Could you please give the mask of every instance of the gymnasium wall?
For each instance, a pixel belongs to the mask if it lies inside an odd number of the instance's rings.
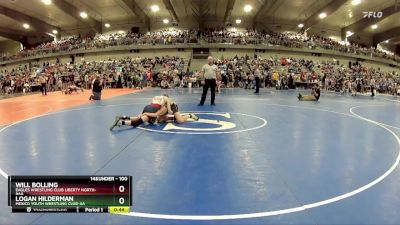
[[[205,59],[192,59],[191,63],[190,70],[194,72],[196,71],[200,71],[203,65],[207,63],[207,60]]]
[[[20,51],[21,49],[21,44],[19,42],[11,40],[0,41],[0,55],[5,54],[14,54]]]
[[[189,58],[191,53],[191,51],[187,50],[183,52],[175,50],[152,49],[144,50],[140,49],[139,53],[137,53],[126,51],[111,52],[106,54],[106,56],[104,53],[86,54],[82,57],[75,57],[75,60],[78,62],[84,58],[85,61],[97,61],[106,60],[109,58],[115,59],[119,59],[129,57],[149,57],[153,58],[156,56],[177,56],[183,58]]]
[[[372,36],[365,32],[359,32],[355,34],[348,38],[348,41],[361,44],[362,45],[370,46],[374,43],[373,42]]]

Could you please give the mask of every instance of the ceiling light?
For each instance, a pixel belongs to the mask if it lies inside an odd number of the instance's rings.
[[[50,33],[46,32],[46,34],[54,38],[56,38],[55,34]]]
[[[326,17],[328,15],[324,12],[323,12],[319,14],[319,18],[322,19]]]
[[[30,27],[30,25],[25,23],[24,22],[23,26],[25,29],[29,29]]]
[[[375,24],[370,27],[373,29],[377,29],[379,27],[377,26],[379,25]]]
[[[246,12],[250,12],[252,10],[252,6],[248,4],[244,6],[244,11]]]
[[[349,12],[348,16],[350,17],[348,18],[352,18],[353,16],[352,12]]]
[[[236,19],[236,24],[240,24],[242,22],[241,19]]]
[[[301,23],[299,24],[298,25],[299,28],[303,28],[304,26],[305,25]]]
[[[386,40],[385,43],[389,43],[389,40]]]
[[[82,18],[87,18],[88,16],[89,15],[85,12],[81,12],[80,15]]]
[[[110,24],[109,23],[105,23],[105,27],[108,28],[110,27]]]
[[[354,5],[357,5],[361,3],[361,0],[352,0],[351,4],[352,2],[352,5],[356,6]]]
[[[163,23],[166,24],[170,23],[169,22],[169,20],[167,19],[163,19]]]
[[[53,35],[54,34],[58,34],[58,31],[54,29],[55,30],[52,30]]]
[[[153,12],[158,12],[159,10],[159,6],[157,5],[153,5],[152,4],[151,9]]]
[[[42,0],[42,4],[43,3],[46,5],[50,5],[52,3],[51,0]]]
[[[354,33],[351,31],[346,31],[346,37],[349,37],[353,35]]]

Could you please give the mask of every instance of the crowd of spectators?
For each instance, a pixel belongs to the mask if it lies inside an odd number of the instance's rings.
[[[391,94],[397,95],[400,90],[400,74],[397,72],[385,72],[375,67],[367,66],[357,62],[351,62],[347,65],[340,64],[335,60],[328,62],[316,62],[309,60],[294,58],[276,58],[272,57],[263,59],[259,57],[245,57],[235,57],[231,59],[217,59],[215,62],[219,69],[217,73],[220,78],[221,82],[218,82],[218,89],[225,87],[239,87],[247,89],[255,89],[255,76],[259,75],[261,87],[274,87],[277,89],[309,88],[317,84],[326,90],[342,93],[360,93],[369,92],[372,85],[376,91],[380,93]],[[200,72],[196,70],[193,74],[194,77],[200,77]]]
[[[349,43],[339,42],[332,39],[313,35],[307,36],[302,33],[289,32],[277,33],[272,33],[258,32],[250,30],[246,31],[229,30],[223,29],[218,29],[214,30],[207,30],[202,37],[210,43],[228,43],[245,45],[246,44],[262,44],[275,45],[293,48],[303,48],[316,49],[318,48],[327,50],[338,51],[344,53],[359,55],[379,57],[396,61],[400,61],[395,55],[388,52],[372,46],[368,47],[362,46],[356,43]]]
[[[326,64],[320,68],[322,68],[321,84],[325,89],[345,93],[352,93],[353,95],[358,92],[363,93],[370,92],[372,87],[379,93],[398,95],[400,90],[400,77],[398,72],[386,72],[382,71],[378,68],[364,65],[359,63],[351,63],[347,66],[342,65],[338,66],[334,64]]]
[[[25,49],[13,55],[5,54],[0,57],[0,61],[4,61],[18,59],[33,56],[40,56],[52,53],[71,51],[79,49],[100,49],[114,46],[133,45],[170,45],[180,43],[196,43],[203,41],[210,43],[224,43],[239,44],[243,45],[248,44],[258,44],[275,45],[293,48],[325,49],[350,54],[379,57],[400,62],[399,57],[386,51],[373,47],[367,47],[359,45],[355,43],[344,43],[320,36],[307,36],[301,33],[286,32],[280,33],[275,33],[257,32],[253,30],[242,31],[222,29],[210,29],[201,32],[197,30],[181,30],[172,28],[162,30],[155,32],[150,32],[142,34],[129,32],[120,32],[109,34],[98,34],[93,37],[89,37],[73,36],[65,37],[58,41],[48,42],[31,49]]]
[[[284,89],[307,88],[317,83],[324,89],[344,93],[369,92],[372,85],[376,91],[380,93],[397,94],[400,87],[400,74],[396,72],[385,72],[376,67],[367,66],[357,62],[344,65],[335,60],[327,62],[317,62],[309,60],[288,57],[276,58],[278,57],[262,58],[256,55],[252,57],[246,56],[229,58],[215,59],[215,63],[218,68],[217,75],[219,79],[218,90],[222,88],[241,88],[250,89],[255,88],[255,76],[259,76],[261,87],[273,87],[277,89]],[[190,71],[182,58],[166,56],[151,58],[127,58],[97,62],[82,62],[78,64],[66,64],[58,63],[50,65],[46,62],[42,65],[35,65],[30,68],[26,66],[7,71],[0,71],[0,92],[5,93],[26,92],[38,90],[40,85],[40,81],[44,77],[47,83],[47,91],[63,90],[71,84],[84,88],[90,88],[92,81],[97,75],[101,76],[103,88],[140,88],[152,86],[157,86],[163,88],[186,87],[200,87],[202,78],[200,71]]]
[[[14,60],[34,56],[41,56],[53,53],[64,52],[68,52],[80,49],[99,49],[116,46],[131,45],[168,45],[180,43],[197,43],[197,38],[198,32],[191,30],[166,29],[155,32],[149,32],[144,34],[129,32],[120,32],[108,34],[97,34],[93,37],[70,36],[61,38],[59,41],[47,42],[30,49],[25,49],[13,55],[9,54],[4,54],[0,56],[0,61]]]
[[[356,62],[351,62],[347,65],[340,64],[336,59],[328,62],[316,62],[309,60],[287,57],[280,58],[272,57],[264,59],[256,56],[252,57],[246,56],[221,59],[215,59],[215,63],[218,67],[217,76],[219,79],[217,91],[223,88],[236,88],[255,89],[255,76],[259,73],[261,87],[273,87],[277,89],[285,89],[308,88],[317,84],[321,86],[325,90],[343,93],[369,92],[372,84],[377,92],[389,94],[397,94],[400,89],[400,74],[397,72],[384,72],[380,68],[369,66]],[[182,76],[160,76],[157,85],[164,88],[181,87],[199,87],[202,79],[200,71],[189,71]]]
[[[51,91],[60,90],[64,90],[70,85],[74,85],[84,88],[90,88],[93,79],[97,76],[101,76],[103,88],[130,88],[134,87],[139,88],[156,85],[159,75],[164,76],[180,76],[184,73],[185,63],[183,58],[166,56],[165,57],[145,58],[127,58],[115,60],[110,59],[105,61],[97,62],[88,62],[82,61],[81,63],[73,64],[65,63],[67,64],[57,63],[55,64],[43,63],[43,65],[33,65],[29,67],[26,65],[22,67],[16,68],[10,71],[0,70],[0,93],[9,93],[29,92],[39,90],[41,81],[44,78],[47,84],[47,90]]]

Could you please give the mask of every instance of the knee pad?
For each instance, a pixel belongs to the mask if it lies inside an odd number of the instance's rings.
[[[178,106],[178,105],[174,103],[172,104],[171,105],[171,109],[174,114],[179,111]]]

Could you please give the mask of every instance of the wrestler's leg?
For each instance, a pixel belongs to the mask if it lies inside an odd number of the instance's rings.
[[[301,101],[317,101],[317,100],[314,96],[310,95],[311,96],[303,96],[300,98],[298,99]]]

